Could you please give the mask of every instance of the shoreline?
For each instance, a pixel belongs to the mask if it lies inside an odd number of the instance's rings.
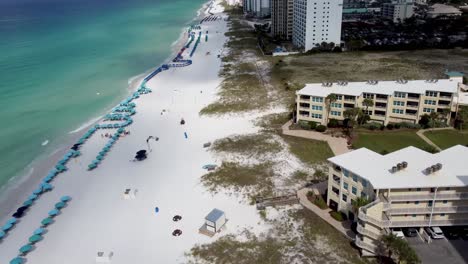
[[[78,140],[83,133],[91,127],[102,121],[104,115],[117,105],[102,110],[103,113],[91,118],[73,130],[65,133],[63,141],[57,143],[54,147],[49,150],[45,150],[33,159],[25,168],[14,175],[2,186],[0,186],[0,211],[5,212],[11,212],[21,204],[27,195],[33,191],[41,181],[44,176],[68,150],[71,145]],[[195,17],[186,23],[182,28],[178,39],[174,41],[174,45],[171,45],[171,51],[167,58],[163,60],[160,64],[150,68],[142,73],[129,78],[128,86],[125,89],[126,93],[120,98],[117,99],[117,103],[137,90],[144,78],[161,65],[170,61],[184,45],[189,37],[185,33],[188,26],[203,17],[212,0],[209,0],[198,9]],[[10,218],[10,214],[0,215],[0,224]]]

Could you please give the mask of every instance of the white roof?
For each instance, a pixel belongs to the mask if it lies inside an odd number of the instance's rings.
[[[457,8],[449,5],[439,4],[435,4],[431,6],[430,5],[429,11],[426,13],[433,14],[461,14],[462,12]]]
[[[382,155],[365,148],[361,148],[357,150],[328,159],[331,162],[369,181],[375,189],[399,188],[457,187],[464,186],[468,186],[468,165],[465,163],[468,156],[468,147],[458,145],[434,154],[429,153],[414,147],[409,147],[390,153],[386,155]],[[434,173],[427,175],[424,172],[425,169],[438,163],[442,163],[442,169]],[[407,168],[391,174],[391,168],[404,161],[408,163]]]
[[[308,84],[302,89],[297,92],[297,94],[324,97],[332,93],[344,95],[359,96],[363,93],[368,93],[388,95],[392,95],[395,91],[402,92],[420,94],[425,94],[426,90],[433,91],[456,93],[457,91],[458,83],[456,80],[448,79],[441,79],[436,82],[429,82],[425,80],[412,80],[405,83],[399,83],[395,81],[379,81],[377,84],[373,85],[366,82],[350,82],[345,85],[338,85],[337,83],[333,83],[330,87],[323,86],[322,83],[316,83]]]

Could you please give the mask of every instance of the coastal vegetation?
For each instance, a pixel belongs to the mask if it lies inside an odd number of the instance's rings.
[[[240,135],[225,138],[217,140],[213,143],[212,150],[216,152],[228,152],[240,154],[244,154],[246,157],[250,157],[269,154],[272,154],[280,152],[282,148],[278,142],[274,140],[271,134],[263,133],[256,134]]]

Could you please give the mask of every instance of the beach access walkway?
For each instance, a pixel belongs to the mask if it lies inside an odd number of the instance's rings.
[[[292,119],[282,126],[282,134],[286,135],[304,138],[323,141],[326,141],[330,147],[330,148],[335,155],[338,155],[346,153],[350,151],[347,146],[347,141],[345,138],[337,137],[333,137],[333,136],[314,131],[300,130],[292,130],[289,128],[292,124]]]

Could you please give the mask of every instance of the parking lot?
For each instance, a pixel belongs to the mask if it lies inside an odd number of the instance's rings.
[[[450,240],[446,238],[442,239],[433,240],[429,244],[423,241],[420,236],[415,237],[407,237],[405,238],[416,252],[420,258],[423,264],[438,264],[442,263],[461,264],[468,263],[468,240],[459,239]]]

